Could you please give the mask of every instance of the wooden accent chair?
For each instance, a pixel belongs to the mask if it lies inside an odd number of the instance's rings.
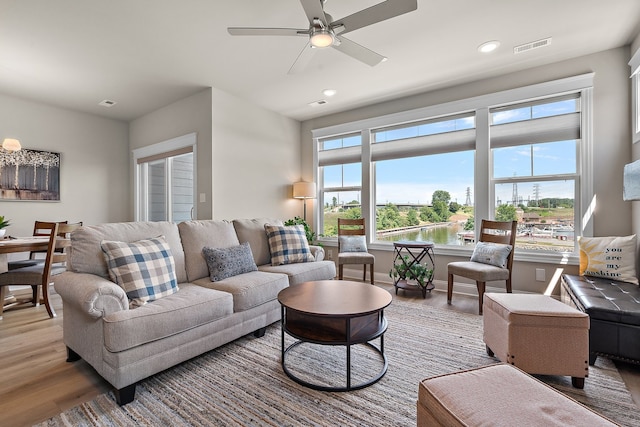
[[[80,224],[60,224],[53,222],[41,222],[40,226],[42,230],[48,229],[49,242],[47,248],[46,257],[43,263],[20,268],[8,271],[4,273],[0,274],[0,298],[4,299],[4,295],[8,286],[13,285],[28,285],[32,287],[32,302],[35,307],[40,304],[39,288],[42,288],[42,299],[49,315],[52,319],[56,314],[49,300],[49,287],[52,282],[52,277],[66,271],[66,266],[67,254],[66,250],[70,245],[69,233],[80,226]],[[4,308],[0,306],[0,317]]]
[[[370,265],[370,282],[374,285],[374,270],[375,256],[367,252],[365,233],[366,235],[365,222],[364,218],[352,219],[338,218],[338,260],[339,280],[343,280],[343,266],[347,264],[363,264],[363,282],[366,278],[367,265]]]
[[[483,298],[486,286],[486,282],[505,280],[507,293],[512,293],[512,284],[511,280],[514,249],[517,223],[516,221],[492,221],[482,219],[479,242],[485,242],[511,245],[511,250],[506,260],[505,268],[490,264],[471,260],[467,261],[452,262],[448,264],[448,277],[447,300],[448,304],[451,304],[453,289],[453,281],[454,275],[460,276],[475,280],[479,296],[479,314],[482,314],[483,304]]]

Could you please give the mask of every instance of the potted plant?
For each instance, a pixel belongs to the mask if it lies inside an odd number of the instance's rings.
[[[389,273],[389,276],[393,279],[396,284],[401,281],[413,280],[424,290],[432,281],[434,272],[432,267],[426,264],[411,263],[408,256],[403,256],[402,261],[394,264]]]
[[[0,216],[0,239],[4,238],[6,232],[5,228],[9,226],[10,224],[10,220],[6,219],[5,218],[4,216]]]
[[[315,233],[304,219],[297,216],[292,219],[290,219],[284,222],[284,226],[300,225],[304,226],[305,233],[307,240],[310,245],[313,245],[316,239],[316,235]]]

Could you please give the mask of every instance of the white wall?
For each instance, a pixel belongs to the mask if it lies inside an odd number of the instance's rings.
[[[242,99],[216,89],[208,89],[130,122],[130,150],[136,149],[193,132],[197,132],[197,195],[204,194],[205,203],[198,202],[198,219],[225,219],[263,217],[273,217],[285,219],[302,214],[302,207],[299,201],[291,199],[291,184],[300,179],[300,126],[298,122],[249,103]]]
[[[211,105],[212,90],[210,88],[178,101],[130,122],[129,131],[129,138],[130,160],[132,150],[161,142],[195,132],[197,136],[197,157],[196,161],[197,173],[196,181],[197,189],[196,194],[204,193],[206,197],[204,202],[197,201],[197,219],[212,219],[211,186]],[[134,192],[133,185],[133,178],[128,188],[130,192],[131,209],[130,214],[134,218],[133,203]],[[133,165],[128,162],[128,167],[132,171]]]
[[[594,216],[594,235],[598,236],[631,234],[632,228],[631,203],[622,201],[622,171],[625,164],[631,161],[630,108],[630,87],[628,62],[630,58],[629,47],[610,50],[494,78],[470,83],[383,103],[307,121],[302,123],[303,172],[304,176],[312,176],[313,169],[311,129],[324,127],[471,97],[591,72],[595,72],[594,85],[594,120],[593,124],[594,146],[594,189],[598,202]],[[548,280],[559,266],[517,262],[514,269],[514,289],[540,293],[549,283],[534,282],[535,268],[545,268]],[[387,273],[392,262],[391,252],[380,251],[376,255],[376,269],[380,280],[388,280]],[[439,256],[436,262],[436,280],[446,281],[446,264],[456,258]],[[577,266],[563,266],[565,272],[577,273]]]
[[[57,152],[61,153],[60,186],[61,202],[15,201],[0,201],[0,214],[10,219],[12,224],[7,234],[20,236],[32,234],[34,220],[53,221],[82,221],[86,224],[91,224],[129,220],[128,123],[73,111],[0,94],[0,139],[10,136],[19,139],[24,148]]]
[[[292,199],[292,183],[300,180],[300,123],[260,107],[227,93],[213,89],[213,171],[214,219],[224,219],[265,217],[286,219],[302,215],[302,201]]]

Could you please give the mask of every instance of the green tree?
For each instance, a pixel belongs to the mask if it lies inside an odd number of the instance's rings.
[[[448,204],[443,201],[438,200],[438,201],[433,202],[433,204],[432,208],[435,212],[436,213],[440,220],[439,222],[443,222],[448,220],[451,215],[451,213],[449,209]]]
[[[433,193],[432,198],[432,205],[439,201],[444,202],[446,206],[450,203],[451,199],[450,193],[447,191],[441,190],[437,190]]]
[[[436,222],[441,222],[441,219],[434,209],[431,207],[425,206],[421,208],[420,213],[420,218],[422,221],[435,223]]]
[[[496,221],[512,221],[517,220],[517,216],[516,209],[513,205],[508,205],[504,204],[497,207],[496,213]]]
[[[412,208],[408,211],[406,219],[407,221],[407,225],[412,226],[419,225],[420,221],[418,217],[418,213],[416,209]]]
[[[402,225],[402,220],[397,206],[389,203],[379,210],[376,221],[376,230],[383,230],[401,227]]]
[[[334,196],[332,199],[332,207],[336,207],[337,205],[337,197]]]
[[[461,205],[456,202],[450,202],[449,205],[449,211],[453,214],[457,213],[462,207]]]
[[[470,230],[474,230],[475,226],[475,224],[474,217],[472,216],[468,218],[464,226],[464,230],[466,231]]]
[[[350,208],[346,210],[344,217],[346,218],[355,219],[360,218],[362,217],[361,208],[359,207],[353,207],[355,208]]]

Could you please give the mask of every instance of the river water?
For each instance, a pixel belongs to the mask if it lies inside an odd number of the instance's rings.
[[[447,225],[431,226],[415,230],[398,233],[390,234],[378,237],[378,241],[388,241],[392,242],[397,241],[429,241],[437,244],[458,245],[462,245],[463,241],[459,239],[457,233],[464,230],[461,224],[449,224]]]

